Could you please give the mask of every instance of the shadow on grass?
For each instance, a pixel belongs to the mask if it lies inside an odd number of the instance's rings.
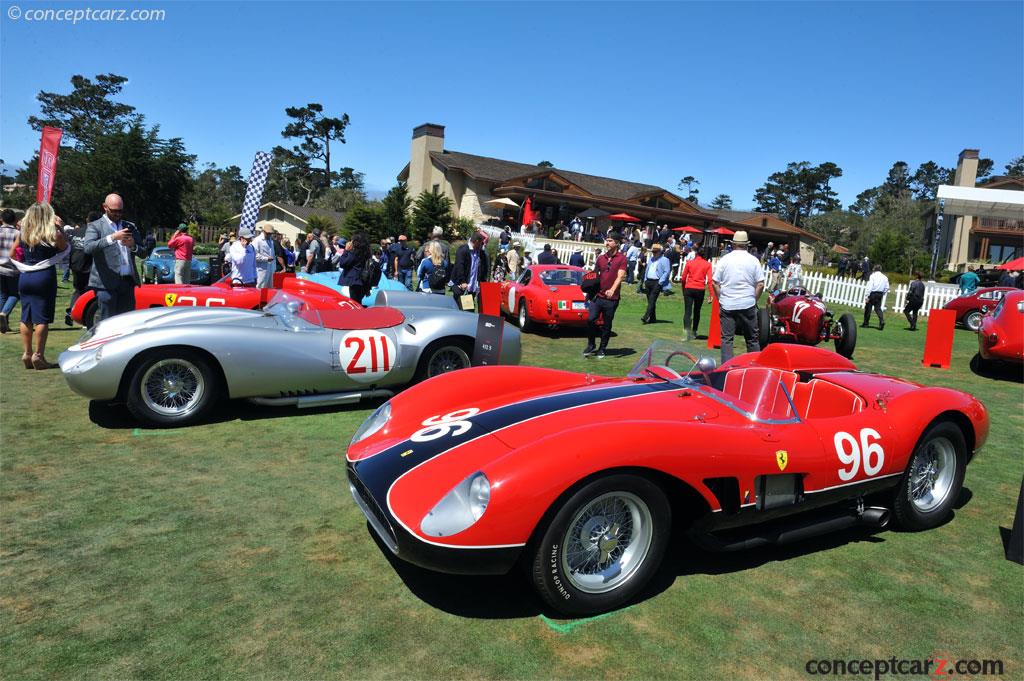
[[[412,593],[430,606],[457,616],[484,619],[506,619],[532,617],[542,614],[553,619],[566,619],[563,615],[547,606],[534,592],[529,576],[520,564],[503,576],[472,576],[437,573],[405,562],[394,556],[367,524],[366,531],[373,539],[381,553]],[[731,552],[716,552],[701,548],[679,532],[675,532],[661,564],[646,587],[635,598],[616,609],[622,609],[656,597],[671,587],[678,578],[694,575],[721,575],[754,570],[770,563],[781,562],[859,542],[884,543],[887,529],[866,526],[858,526],[784,545],[762,547]],[[955,509],[963,508],[974,495],[965,487],[954,505]],[[956,513],[952,513],[940,526],[952,521]]]
[[[1007,362],[993,361],[987,361],[982,359],[980,354],[976,353],[970,361],[970,368],[973,373],[980,377],[1000,381],[1024,383],[1024,366]]]
[[[341,412],[351,410],[377,409],[387,398],[376,398],[361,401],[355,404],[328,405],[307,408],[289,407],[277,407],[256,405],[243,400],[221,400],[206,417],[185,426],[170,426],[162,427],[152,426],[138,422],[130,413],[124,403],[115,402],[89,401],[89,419],[93,424],[106,429],[120,430],[138,428],[142,430],[164,430],[238,421],[265,421],[277,419],[286,419],[301,415],[306,415]]]

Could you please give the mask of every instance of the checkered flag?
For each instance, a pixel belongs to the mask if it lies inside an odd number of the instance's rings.
[[[248,180],[239,229],[253,230],[257,221],[262,198],[271,161],[271,154],[259,150],[256,154]]]

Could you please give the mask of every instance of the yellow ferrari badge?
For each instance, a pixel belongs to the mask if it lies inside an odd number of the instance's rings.
[[[780,471],[784,471],[788,463],[788,452],[785,450],[779,450],[775,452],[776,461]]]
[[[177,299],[178,295],[173,293],[165,294],[165,306],[173,306]]]
[[[413,453],[413,449],[408,449],[400,454],[400,457],[404,458],[405,457]]]

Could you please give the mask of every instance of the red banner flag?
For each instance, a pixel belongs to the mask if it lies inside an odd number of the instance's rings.
[[[524,226],[531,224],[536,218],[536,213],[533,209],[531,199],[527,198],[526,202],[524,203],[522,215],[522,220],[521,224]]]
[[[62,129],[45,126],[42,132],[39,160],[36,202],[49,202],[52,194],[57,163],[57,157],[62,133]]]

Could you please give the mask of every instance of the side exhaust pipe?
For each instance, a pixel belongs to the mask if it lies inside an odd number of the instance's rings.
[[[356,392],[348,392],[298,396],[276,397],[255,397],[249,398],[250,402],[263,406],[294,406],[301,409],[329,405],[353,404],[366,399],[382,397],[389,398],[395,396],[393,391],[381,389]]]
[[[890,517],[889,509],[881,507],[863,507],[861,502],[857,507],[844,512],[813,518],[799,518],[773,522],[761,527],[752,528],[751,533],[740,537],[725,538],[711,534],[695,534],[691,536],[695,543],[708,550],[728,552],[755,548],[771,545],[785,545],[820,535],[837,532],[858,525],[872,526],[881,529],[888,525]]]

